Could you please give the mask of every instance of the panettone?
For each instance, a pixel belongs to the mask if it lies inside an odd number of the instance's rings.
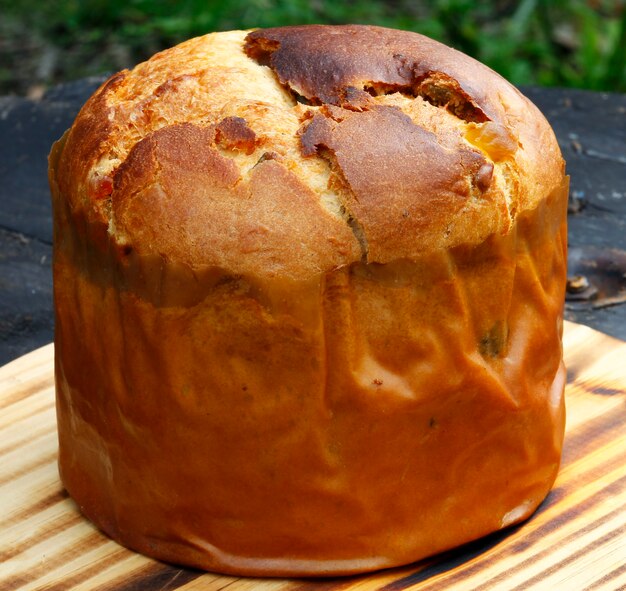
[[[500,76],[467,56],[418,34],[367,26],[304,26],[241,32],[215,33],[185,42],[107,80],[85,105],[70,130],[54,147],[49,161],[55,225],[54,241],[55,347],[60,470],[63,483],[84,514],[116,541],[161,560],[233,574],[272,575],[324,575],[354,573],[408,563],[527,519],[550,490],[559,466],[564,424],[561,330],[566,261],[566,180],[563,161],[552,130],[536,108]]]

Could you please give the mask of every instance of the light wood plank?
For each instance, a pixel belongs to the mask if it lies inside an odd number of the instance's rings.
[[[516,589],[594,589],[605,591],[626,588],[626,366],[626,344],[583,326],[566,323],[564,342],[566,363],[573,378],[566,391],[568,414],[564,461],[553,494],[530,520],[493,542],[485,541],[415,564],[362,576],[315,581],[241,578],[199,572],[166,565],[122,548],[104,536],[80,515],[75,504],[63,491],[57,474],[52,344],[0,368],[0,591],[59,591],[70,588],[79,591],[108,591],[115,589],[139,591],[162,588],[183,590],[274,591],[366,591],[375,589],[458,590],[473,589],[505,591]]]

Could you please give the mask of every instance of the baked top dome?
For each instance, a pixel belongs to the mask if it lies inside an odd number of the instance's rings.
[[[193,270],[216,267],[229,273],[267,278],[308,279],[356,261],[386,263],[464,244],[478,244],[494,233],[507,234],[520,212],[531,210],[563,182],[564,163],[551,128],[536,107],[499,75],[466,55],[416,33],[356,25],[335,26],[313,25],[260,30],[214,33],[188,41],[154,56],[130,71],[119,72],[102,85],[82,109],[65,139],[52,179],[74,211],[108,227],[109,237],[122,248],[184,264]]]

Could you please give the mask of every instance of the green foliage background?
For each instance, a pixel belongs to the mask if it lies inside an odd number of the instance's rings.
[[[626,0],[540,0],[504,1],[438,0],[431,2],[403,0],[312,0],[185,0],[178,2],[170,0],[0,0],[0,94],[15,93],[26,94],[59,82],[121,69],[145,59],[157,51],[191,37],[213,31],[310,23],[368,23],[416,31],[440,40],[486,63],[516,84],[566,86],[626,92]]]

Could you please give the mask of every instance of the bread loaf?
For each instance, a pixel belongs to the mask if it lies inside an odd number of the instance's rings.
[[[548,123],[534,106],[500,76],[469,57],[418,34],[371,26],[315,26],[211,34],[187,41],[107,80],[91,98],[50,155],[50,180],[54,210],[55,347],[60,471],[63,483],[84,514],[112,538],[133,549],[165,561],[239,575],[327,575],[356,573],[412,562],[524,520],[537,508],[552,486],[559,466],[564,420],[561,332],[566,260],[567,181],[559,148]]]

